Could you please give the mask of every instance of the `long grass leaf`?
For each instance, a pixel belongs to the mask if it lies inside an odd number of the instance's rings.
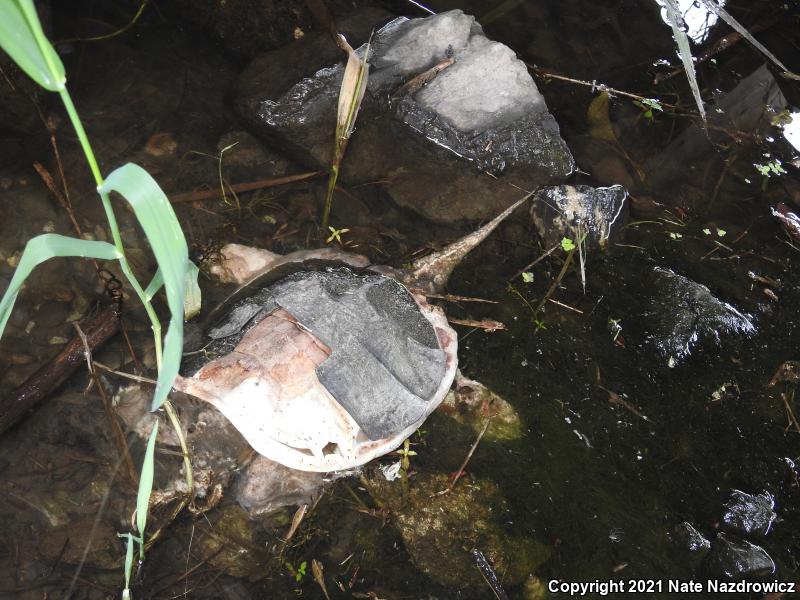
[[[368,41],[365,50],[364,59],[360,58],[343,36],[339,34],[337,39],[340,47],[347,53],[348,57],[338,98],[337,115],[337,137],[348,139],[352,133],[357,115],[363,100],[366,88],[368,76],[368,68],[367,59],[370,45]]]
[[[39,85],[48,90],[56,92],[64,89],[66,80],[64,67],[56,52],[47,40],[42,29],[32,0],[0,0],[0,45],[19,67]]]
[[[159,423],[158,419],[154,419],[154,424],[147,445],[141,471],[137,496],[136,511],[136,526],[143,544],[148,513],[149,501],[152,491],[154,479],[154,453],[158,430]]]
[[[123,600],[130,600],[131,596],[130,591],[130,582],[133,566],[134,542],[135,538],[131,533],[119,534],[117,536],[126,540],[126,551],[124,567],[125,586],[122,595]]]
[[[112,172],[98,191],[106,195],[113,191],[117,192],[129,202],[150,244],[163,280],[171,316],[170,324],[164,341],[163,362],[159,371],[152,409],[157,410],[166,399],[179,369],[182,355],[185,278],[188,261],[188,249],[183,233],[170,203],[164,193],[152,177],[142,167],[129,163]]]
[[[17,296],[24,282],[36,266],[51,258],[58,257],[85,257],[106,260],[118,259],[120,255],[114,245],[105,242],[85,240],[54,234],[44,234],[35,237],[28,241],[9,285],[0,302],[0,336],[1,338]]]
[[[364,52],[364,59],[360,58],[342,35],[337,33],[337,44],[348,56],[339,93],[337,109],[337,123],[335,135],[333,156],[321,226],[323,233],[327,230],[332,201],[341,164],[347,147],[348,141],[353,132],[357,115],[360,109],[367,86],[369,67],[367,60],[369,55],[371,40],[367,42]]]
[[[674,38],[676,42],[679,54],[699,113],[705,124],[706,119],[706,115],[696,76],[692,54],[688,37],[681,27],[682,19],[679,7],[676,0],[664,0],[663,4],[665,5],[667,19],[672,29]]]
[[[776,57],[765,47],[745,28],[715,0],[701,0],[701,3],[711,12],[723,20],[743,37],[760,52],[777,66],[784,71],[784,76],[797,80],[800,79],[800,76],[792,72]]]

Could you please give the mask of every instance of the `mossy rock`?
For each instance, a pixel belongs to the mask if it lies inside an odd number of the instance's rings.
[[[550,556],[550,549],[531,537],[510,533],[502,523],[509,510],[508,505],[495,483],[488,480],[468,481],[462,480],[447,494],[438,494],[449,485],[448,476],[442,473],[422,474],[409,480],[407,496],[402,481],[387,482],[379,471],[373,471],[365,480],[365,485],[376,503],[390,509],[393,520],[415,565],[433,580],[447,587],[468,587],[486,585],[472,555],[472,550],[477,549],[485,555],[503,585],[512,586],[521,583]]]

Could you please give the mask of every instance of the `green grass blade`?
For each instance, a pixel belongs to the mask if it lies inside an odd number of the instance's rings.
[[[700,0],[706,9],[725,21],[726,23],[743,37],[769,60],[778,67],[784,71],[784,76],[797,80],[799,76],[792,72],[772,53],[764,46],[744,27],[731,15],[729,14],[717,0]]]
[[[0,302],[0,338],[2,335],[17,296],[24,282],[36,266],[53,257],[86,257],[105,260],[118,259],[120,255],[115,246],[105,242],[84,240],[55,234],[43,234],[33,238],[27,243],[11,281]]]
[[[154,479],[154,455],[159,423],[158,419],[154,419],[154,424],[148,442],[146,449],[141,472],[137,496],[136,517],[136,526],[143,543],[148,513],[149,501],[152,491]]]
[[[0,0],[0,45],[16,64],[38,84],[47,90],[56,92],[64,89],[66,80],[64,67],[56,52],[46,38],[40,24],[33,0]]]
[[[148,300],[151,300],[164,284],[163,280],[163,276],[160,268],[158,268],[150,283],[148,285],[144,293]]]
[[[706,115],[696,76],[689,40],[687,35],[681,27],[682,19],[679,7],[676,0],[665,0],[664,4],[666,8],[666,15],[673,32],[673,36],[677,45],[679,55],[683,64],[685,73],[700,115],[705,124],[706,119]]]
[[[171,315],[171,321],[164,341],[163,362],[159,371],[152,407],[155,411],[163,404],[178,373],[182,355],[185,278],[188,261],[188,248],[182,231],[171,205],[166,196],[152,177],[142,167],[129,163],[112,172],[99,189],[102,195],[115,191],[125,198],[131,206],[150,244],[162,276]]]
[[[117,536],[126,540],[126,553],[124,567],[125,586],[122,595],[123,600],[131,600],[130,587],[130,582],[133,566],[134,542],[134,537],[130,532],[125,534],[119,534]]]

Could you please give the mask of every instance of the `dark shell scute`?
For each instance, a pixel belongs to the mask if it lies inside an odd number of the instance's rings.
[[[393,279],[379,275],[359,275],[346,268],[317,271],[299,271],[235,303],[222,321],[207,333],[213,340],[207,349],[211,355],[226,353],[233,349],[246,332],[277,307],[283,308],[331,349],[331,355],[317,370],[318,379],[338,402],[344,407],[370,439],[377,440],[395,436],[423,417],[446,372],[446,358],[432,326],[406,288]]]

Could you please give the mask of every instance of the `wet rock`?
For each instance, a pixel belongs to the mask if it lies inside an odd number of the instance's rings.
[[[462,481],[448,494],[437,494],[448,487],[449,480],[446,474],[421,474],[409,481],[407,496],[401,481],[388,482],[378,470],[374,468],[365,482],[369,493],[379,505],[390,509],[396,526],[413,561],[420,570],[442,585],[458,588],[485,585],[470,551],[477,548],[486,557],[504,586],[520,584],[549,557],[550,551],[547,547],[528,536],[518,535],[506,531],[502,524],[503,516],[509,509],[506,501],[495,484],[487,480],[480,480],[469,483]]]
[[[725,578],[729,580],[735,580],[756,578],[768,575],[775,571],[775,564],[771,558],[764,549],[749,542],[730,537],[721,532],[712,542],[710,551],[706,560],[705,566],[710,575]]]
[[[456,10],[423,19],[396,19],[380,30],[373,39],[368,88],[342,170],[343,181],[358,183],[380,179],[391,181],[386,190],[396,202],[435,220],[444,222],[488,218],[520,197],[519,191],[506,184],[513,183],[525,189],[562,180],[573,170],[574,161],[526,68],[507,47],[487,39],[473,17]],[[292,152],[295,158],[318,169],[330,166],[337,101],[343,70],[340,54],[333,65],[319,70],[311,77],[299,81],[286,93],[276,85],[246,86],[252,95],[237,102],[243,117],[269,139]],[[409,83],[416,77],[453,59],[424,86]],[[484,170],[502,178],[499,182],[485,175]]]
[[[222,160],[226,175],[234,182],[248,181],[268,177],[276,177],[288,174],[292,168],[289,163],[267,149],[263,145],[258,139],[245,131],[236,130],[224,134],[217,143],[218,152],[224,152]]]
[[[563,185],[543,188],[537,194],[531,206],[531,215],[536,228],[548,247],[558,244],[564,236],[576,241],[586,232],[586,242],[593,246],[605,247],[612,236],[616,235],[627,219],[627,191],[620,185],[597,188],[584,185],[573,186]]]
[[[237,502],[252,515],[266,514],[283,507],[295,505],[310,504],[318,497],[329,478],[323,473],[300,471],[289,468],[257,454],[244,470],[239,475],[234,493]]]
[[[650,308],[647,315],[648,343],[672,366],[686,358],[695,347],[708,341],[718,345],[723,336],[750,335],[756,331],[750,316],[742,313],[729,304],[714,297],[707,287],[664,268],[655,268],[652,277]]]
[[[711,543],[689,522],[684,522],[677,525],[674,529],[676,541],[693,554],[705,555],[711,547]]]
[[[733,530],[744,534],[765,536],[769,531],[773,522],[777,516],[774,510],[774,497],[766,491],[756,495],[752,495],[739,490],[733,490],[730,497],[726,503],[723,518],[724,523]]]
[[[471,380],[458,373],[452,389],[448,393],[438,410],[460,423],[468,425],[476,434],[483,430],[487,418],[491,420],[484,436],[485,441],[506,441],[520,438],[522,434],[522,421],[519,415],[509,403],[501,397],[479,382]]]

